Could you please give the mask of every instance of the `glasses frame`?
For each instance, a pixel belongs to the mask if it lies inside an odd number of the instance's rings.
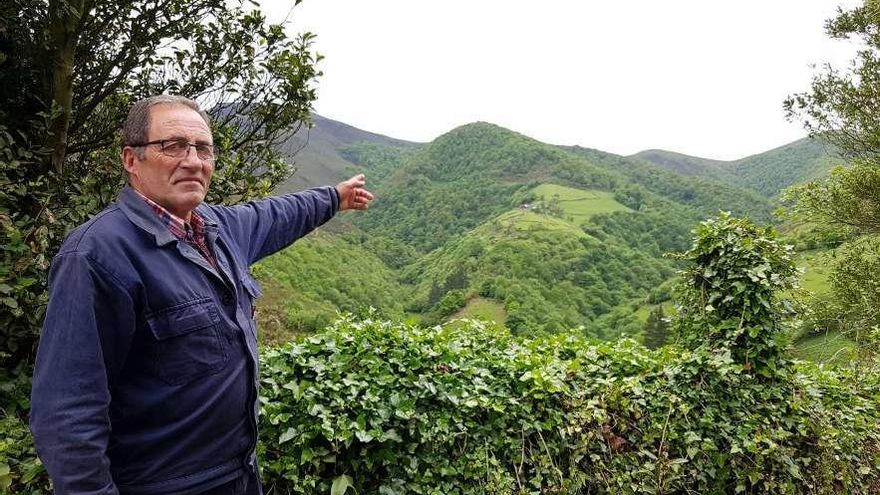
[[[162,153],[167,156],[174,158],[184,158],[189,153],[189,147],[194,147],[196,151],[196,156],[203,161],[215,161],[217,157],[217,147],[215,144],[197,143],[192,143],[182,139],[163,139],[140,143],[132,143],[127,146],[132,147],[144,147],[152,145],[159,145]],[[167,151],[167,147],[172,144],[185,144],[188,146],[185,152],[176,154]],[[211,155],[205,158],[202,153],[206,151]]]

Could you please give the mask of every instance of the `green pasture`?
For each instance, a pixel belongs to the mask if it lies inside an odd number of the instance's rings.
[[[802,339],[795,343],[791,351],[791,355],[796,358],[821,363],[845,364],[857,358],[857,349],[856,344],[842,333],[836,331]]]
[[[635,310],[634,315],[637,320],[643,324],[647,322],[648,317],[651,311],[655,309],[658,305],[656,304],[645,304],[640,306]],[[671,301],[658,304],[663,307],[663,312],[666,318],[672,316],[675,311],[674,305]]]
[[[540,185],[533,189],[533,193],[544,198],[545,203],[555,198],[559,200],[559,205],[567,216],[571,217],[574,223],[579,225],[592,216],[598,214],[619,211],[632,211],[627,207],[616,201],[612,193],[604,191],[580,189],[547,183]]]
[[[583,237],[587,235],[578,227],[567,221],[546,215],[536,213],[523,209],[517,209],[505,213],[490,222],[497,222],[496,226],[501,227],[500,231],[510,233],[544,231],[565,232],[577,237]]]
[[[466,305],[452,316],[451,319],[476,319],[495,322],[499,326],[503,328],[507,318],[507,314],[503,304],[494,300],[477,296],[470,299]]]
[[[833,256],[833,250],[811,250],[799,253],[795,259],[796,265],[803,270],[803,274],[801,278],[801,284],[802,288],[814,294],[820,295],[829,291],[829,285],[830,267]]]

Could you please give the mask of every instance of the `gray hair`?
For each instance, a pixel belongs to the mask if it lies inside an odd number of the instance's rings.
[[[156,95],[139,100],[131,107],[123,127],[121,138],[123,147],[147,141],[150,123],[150,112],[152,107],[158,105],[179,105],[187,107],[199,113],[207,125],[210,126],[210,118],[207,113],[202,110],[196,102],[186,97],[174,95]],[[139,158],[144,159],[144,148],[139,148],[135,150]]]

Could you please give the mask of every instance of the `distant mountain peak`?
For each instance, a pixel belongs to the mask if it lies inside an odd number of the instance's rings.
[[[408,146],[420,144],[420,143],[400,139],[364,130],[319,114],[313,112],[312,116],[313,126],[310,131],[319,131],[327,136],[327,140],[338,146],[346,146],[360,142],[377,142],[383,144],[394,146]]]

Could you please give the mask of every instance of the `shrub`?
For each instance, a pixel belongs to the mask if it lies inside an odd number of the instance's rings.
[[[29,408],[30,372],[21,368],[10,371],[0,369],[0,494],[13,493],[24,495],[38,495],[51,493],[47,476],[36,454],[32,438],[27,426],[26,415]]]
[[[793,247],[778,243],[774,230],[756,226],[746,219],[733,218],[727,213],[723,213],[717,218],[702,222],[694,232],[695,236],[692,247],[679,257],[690,262],[690,266],[682,272],[682,283],[678,289],[677,313],[673,320],[673,326],[681,343],[690,348],[701,346],[716,349],[728,349],[735,360],[765,376],[771,375],[778,368],[783,347],[780,340],[785,305],[779,298],[784,291],[796,285],[798,273],[792,260]]]
[[[877,479],[880,414],[877,407],[878,381],[799,363],[774,381],[756,380],[728,351],[704,348],[690,351],[672,347],[652,352],[630,340],[603,343],[564,336],[527,340],[474,322],[466,326],[428,329],[380,321],[342,319],[324,333],[264,353],[261,426],[264,481],[280,493],[322,493],[351,484],[360,493],[402,494],[539,493],[866,493]]]

